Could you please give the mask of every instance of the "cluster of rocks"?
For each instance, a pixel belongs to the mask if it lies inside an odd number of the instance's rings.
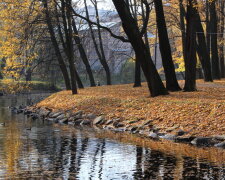
[[[10,108],[12,113],[17,114],[21,114],[22,113],[26,114],[26,110],[27,112],[26,107],[27,106],[20,105],[22,106],[16,107],[8,107]]]
[[[225,135],[210,137],[203,137],[189,136],[188,133],[180,129],[176,128],[169,130],[165,133],[160,132],[160,128],[155,127],[152,120],[147,120],[142,124],[137,126],[133,125],[136,122],[131,122],[125,125],[122,120],[118,118],[108,120],[103,116],[97,116],[93,114],[85,114],[83,111],[71,112],[70,111],[64,112],[63,111],[53,112],[52,109],[31,107],[26,108],[22,107],[16,108],[12,108],[12,111],[16,113],[23,113],[33,119],[40,119],[57,123],[64,124],[68,124],[74,126],[95,126],[100,128],[117,132],[128,132],[141,135],[145,137],[148,137],[154,140],[158,140],[163,139],[172,141],[180,143],[186,143],[191,144],[197,146],[213,147],[225,148]],[[172,131],[174,132],[174,129],[177,129],[175,133],[168,133],[168,132]]]
[[[29,108],[25,111],[28,116],[33,117],[39,118],[44,120],[49,121],[56,123],[63,124],[67,124],[75,126],[93,126],[104,127],[107,125],[108,125],[112,124],[115,128],[125,126],[120,123],[120,119],[106,120],[105,116],[97,116],[93,114],[86,114],[82,111],[72,112],[69,111],[65,112],[62,111],[54,112],[50,109],[46,108]]]
[[[184,131],[180,130],[175,135],[173,134],[158,133],[153,133],[153,132],[149,134],[150,137],[154,139],[164,139],[173,141],[179,143],[186,143],[194,145],[200,147],[204,146],[205,147],[213,147],[211,146],[223,148],[225,149],[225,135],[223,136],[205,137],[188,136]],[[180,134],[178,133],[183,133],[185,134]]]

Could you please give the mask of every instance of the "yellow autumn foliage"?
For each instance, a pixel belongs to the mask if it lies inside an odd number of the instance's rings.
[[[7,76],[12,76],[18,79],[22,70],[30,65],[31,62],[37,57],[37,53],[33,49],[32,47],[34,43],[33,41],[33,37],[30,37],[31,33],[31,27],[30,22],[32,22],[38,14],[37,10],[39,5],[35,1],[29,0],[21,0],[17,1],[13,0],[0,0],[0,20],[1,24],[0,31],[0,58],[5,60],[4,74]]]

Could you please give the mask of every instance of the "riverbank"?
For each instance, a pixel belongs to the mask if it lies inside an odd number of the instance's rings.
[[[198,81],[198,92],[172,92],[167,96],[162,96],[150,99],[146,83],[141,88],[132,88],[132,85],[119,85],[88,88],[79,91],[79,95],[72,96],[70,91],[64,91],[54,94],[37,104],[37,105],[31,109],[44,118],[52,121],[77,125],[95,125],[101,128],[119,131],[129,131],[133,133],[138,133],[155,139],[160,138],[185,142],[208,144],[217,144],[223,142],[225,138],[225,80],[209,83],[205,83],[202,81]],[[216,137],[218,138],[212,138],[194,139],[197,137]]]
[[[53,91],[55,92],[60,90],[54,85],[53,85],[50,83],[42,81],[24,81],[20,80],[18,81],[11,79],[2,79],[4,80],[0,80],[0,96],[14,94],[32,93],[47,91]]]

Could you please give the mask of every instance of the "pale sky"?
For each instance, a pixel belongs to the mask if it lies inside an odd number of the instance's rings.
[[[98,1],[98,5],[99,9],[115,10],[113,9],[115,9],[113,4],[112,1],[113,0],[96,0]],[[87,0],[88,5],[92,5],[91,1],[89,0]]]

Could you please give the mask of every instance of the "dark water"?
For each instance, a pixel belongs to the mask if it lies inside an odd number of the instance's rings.
[[[77,129],[66,126],[55,125],[40,121],[35,121],[28,119],[22,115],[13,115],[7,107],[7,106],[27,103],[27,97],[16,97],[7,98],[5,97],[0,99],[0,123],[5,122],[7,126],[0,127],[0,179],[79,179],[83,180],[90,179],[96,180],[100,179],[105,180],[116,179],[120,180],[125,179],[201,179],[225,179],[225,163],[222,162],[218,163],[216,159],[221,160],[225,155],[222,150],[216,152],[216,156],[212,158],[215,154],[211,155],[209,151],[205,150],[200,151],[206,154],[206,158],[190,157],[177,153],[170,154],[148,147],[143,147],[130,143],[125,143],[107,138],[98,138],[97,133],[90,129]],[[215,161],[211,162],[210,158]],[[97,132],[100,134],[105,132]]]

